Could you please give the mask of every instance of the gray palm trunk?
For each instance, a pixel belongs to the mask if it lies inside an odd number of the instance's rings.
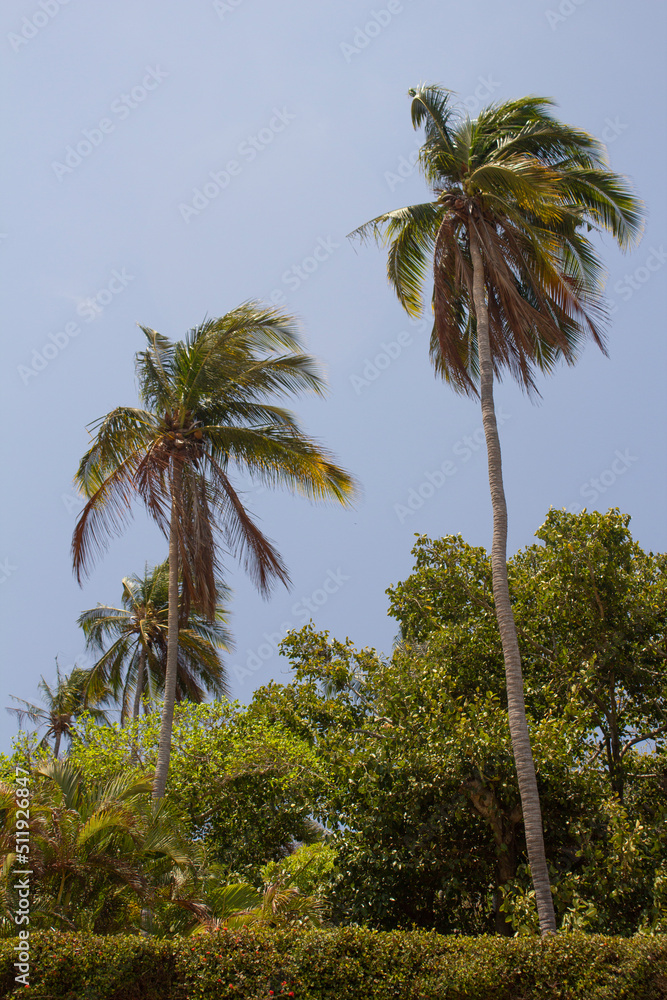
[[[140,654],[136,682],[135,694],[132,717],[136,725],[139,715],[144,684],[146,656],[146,649],[142,643]],[[133,742],[131,759],[133,763],[137,763],[139,759],[139,736],[138,731],[135,731]]]
[[[535,894],[541,934],[556,933],[556,921],[545,854],[540,802],[526,716],[520,654],[514,618],[510,600],[507,571],[507,509],[502,476],[502,459],[493,396],[493,369],[490,344],[488,310],[485,292],[484,267],[480,246],[472,224],[470,231],[470,248],[473,267],[473,302],[476,320],[480,378],[480,392],[483,424],[487,447],[489,480],[493,514],[493,535],[491,555],[493,594],[505,665],[509,724],[522,807],[528,857]]]
[[[167,645],[167,657],[164,698],[161,721],[161,726],[155,775],[152,795],[155,800],[164,797],[169,767],[171,746],[178,663],[179,609],[178,579],[179,573],[179,555],[176,504],[175,492],[172,498],[169,545],[168,616]]]
[[[136,682],[135,693],[132,717],[135,721],[138,718],[141,705],[141,698],[143,693],[146,657],[146,649],[142,643],[140,654]]]

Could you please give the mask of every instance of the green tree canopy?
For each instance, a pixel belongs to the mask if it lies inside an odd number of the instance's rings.
[[[256,693],[251,710],[287,727],[313,747],[329,777],[313,807],[338,850],[334,911],[340,921],[355,920],[384,928],[419,925],[447,932],[524,931],[537,928],[534,900],[528,877],[523,815],[511,756],[502,650],[495,619],[488,554],[455,536],[433,540],[421,535],[414,546],[415,569],[406,580],[389,589],[390,613],[400,622],[399,642],[390,657],[306,629],[287,638],[282,645],[296,672],[290,685],[271,684]],[[618,513],[571,515],[552,510],[537,535],[544,540],[509,561],[520,645],[526,668],[526,705],[543,807],[546,851],[560,925],[623,933],[666,926],[664,875],[667,866],[665,741],[655,728],[665,687],[654,678],[656,652],[664,641],[664,557],[642,552],[629,536],[626,519]],[[604,721],[591,689],[590,622],[601,661],[618,659],[619,621],[630,631],[635,661],[616,669],[616,696],[623,736],[624,799],[621,803],[605,752]],[[618,613],[608,610],[609,629],[605,631],[584,555],[596,551],[595,586],[602,601],[602,579],[620,573],[605,600],[618,602]],[[597,678],[602,693],[608,692],[608,673]],[[549,619],[551,602],[566,617]],[[652,742],[634,742],[653,732]]]
[[[630,518],[613,508],[606,513],[584,511],[577,515],[552,509],[535,535],[542,542],[517,553],[509,562],[508,571],[514,597],[513,608],[526,675],[526,698],[532,712],[536,713],[545,687],[567,701],[573,697],[588,716],[590,749],[598,754],[616,793],[623,795],[624,761],[632,748],[651,740],[662,749],[667,733],[667,556],[643,551],[629,531]],[[500,641],[494,623],[490,564],[484,549],[469,547],[458,535],[436,540],[421,536],[414,547],[415,569],[407,580],[388,590],[391,614],[400,622],[401,635],[409,642],[445,642],[455,653],[461,674],[471,680],[482,671],[487,686],[504,697]]]
[[[317,839],[320,832],[312,817],[312,804],[326,775],[323,764],[308,744],[283,725],[251,716],[236,703],[212,702],[199,705],[183,702],[174,709],[173,764],[167,786],[167,797],[185,818],[189,836],[204,844],[209,864],[218,864],[223,879],[261,882],[260,870],[267,862],[280,860],[291,851],[295,843]],[[79,726],[70,754],[70,761],[95,780],[104,780],[115,771],[130,768],[137,777],[151,775],[155,766],[161,722],[155,713],[127,723],[126,727]]]

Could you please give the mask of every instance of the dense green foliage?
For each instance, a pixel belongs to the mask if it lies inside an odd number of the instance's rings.
[[[283,726],[252,717],[235,703],[215,702],[199,705],[183,703],[175,708],[172,759],[167,789],[168,798],[184,815],[192,837],[202,840],[211,861],[218,862],[229,875],[257,880],[262,866],[285,855],[293,842],[313,839],[316,831],[310,818],[311,802],[321,781],[318,762],[313,749]],[[121,728],[90,725],[82,729],[72,748],[71,759],[89,775],[103,777],[130,765],[135,741],[139,747],[137,773],[152,773],[156,761],[160,724],[157,712]]]
[[[16,933],[14,918],[20,911],[20,896],[25,894],[24,872],[29,885],[29,926],[114,934],[131,928],[168,931],[185,928],[203,909],[198,885],[201,881],[201,849],[187,837],[179,815],[171,802],[154,803],[149,799],[150,783],[127,772],[101,781],[86,779],[71,761],[52,760],[33,763],[27,808],[11,783],[0,783],[0,848],[3,855],[1,933]],[[29,832],[29,855],[15,836],[19,821]]]
[[[618,512],[570,514],[552,509],[536,536],[545,544],[532,546],[510,559],[509,572],[519,639],[529,685],[527,696],[535,708],[535,692],[545,686],[564,699],[574,687],[579,704],[589,707],[594,726],[600,730],[602,758],[617,791],[622,795],[624,756],[631,747],[667,732],[666,646],[667,596],[667,555],[643,552],[628,530],[629,517]],[[483,661],[488,679],[496,691],[503,678],[498,662],[499,646],[490,616],[492,605],[489,564],[485,553],[451,537],[434,541],[420,537],[415,547],[415,570],[406,582],[388,591],[392,601],[390,613],[400,621],[403,638],[414,643],[445,635],[456,644],[457,659],[465,658],[474,672]],[[475,643],[467,641],[474,623]]]
[[[88,716],[72,723],[66,764],[54,763],[49,749],[23,736],[12,759],[1,759],[5,933],[12,933],[12,782],[16,762],[31,770],[34,925],[112,933],[131,928],[166,937],[249,923],[271,926],[357,923],[382,931],[419,929],[455,934],[533,934],[537,926],[505,705],[505,682],[486,551],[452,537],[416,539],[414,572],[387,592],[401,633],[389,657],[333,639],[309,626],[287,637],[282,647],[294,667],[292,683],[262,687],[247,708],[221,701],[176,706],[167,799],[159,809],[147,797],[156,761],[161,719],[156,712],[112,726]],[[572,515],[552,510],[538,532],[539,542],[512,558],[509,568],[526,676],[526,701],[543,805],[547,853],[560,929],[627,935],[667,931],[667,783],[665,643],[667,596],[665,556],[643,552],[630,536],[627,518],[615,511]]]
[[[185,807],[189,796],[174,794],[157,802],[150,797],[150,775],[141,778],[139,767],[120,769],[112,759],[99,760],[99,746],[81,751],[94,772],[96,754],[98,775],[85,774],[70,760],[32,758],[28,792],[18,791],[10,781],[0,782],[0,850],[4,862],[0,882],[0,936],[16,936],[26,883],[21,876],[29,876],[29,927],[108,934],[133,931],[165,938],[248,923],[264,926],[306,926],[320,923],[325,910],[323,888],[333,864],[333,851],[322,843],[297,849],[284,859],[288,846],[279,842],[280,831],[264,828],[254,842],[244,843],[245,825],[252,820],[249,812],[240,826],[230,825],[234,843],[225,843],[226,851],[238,865],[250,855],[255,863],[246,869],[256,882],[233,881],[228,867],[215,858],[215,829],[204,835],[194,827]],[[264,751],[287,750],[286,740],[271,749],[268,739]],[[269,860],[258,873],[259,864],[268,855],[280,860]],[[15,832],[20,829],[27,832],[19,845]],[[285,775],[274,767],[277,786]],[[282,836],[289,825],[289,815],[284,815]],[[256,787],[255,803],[265,806]]]
[[[517,785],[510,750],[501,649],[494,614],[487,553],[452,536],[439,540],[417,539],[415,573],[389,591],[392,613],[401,625],[402,640],[389,659],[306,629],[283,643],[297,673],[292,685],[271,684],[257,693],[251,710],[284,725],[313,746],[331,774],[315,806],[318,817],[335,833],[338,872],[333,891],[335,917],[386,929],[416,925],[446,932],[530,932],[535,926]],[[546,847],[561,925],[619,934],[667,927],[666,755],[663,731],[655,719],[667,718],[665,665],[666,578],[664,557],[643,553],[629,535],[627,520],[618,513],[570,515],[552,510],[538,535],[546,541],[512,558],[510,569],[526,675],[526,699],[544,814]],[[614,733],[620,735],[621,767],[607,751]],[[617,729],[605,729],[607,717]]]
[[[331,931],[291,932],[226,931],[186,941],[157,942],[133,936],[109,938],[41,932],[32,936],[33,966],[30,995],[38,1000],[266,1000],[291,997],[297,1000],[444,1000],[593,1000],[662,1000],[667,994],[667,944],[661,939],[642,937],[622,939],[588,935],[563,935],[541,942],[536,939],[446,938],[422,932],[376,933],[358,927]],[[0,942],[0,997],[25,996],[24,987],[14,984],[12,942]]]

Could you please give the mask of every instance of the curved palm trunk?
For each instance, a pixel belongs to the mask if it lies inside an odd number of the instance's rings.
[[[55,736],[54,748],[53,750],[54,758],[59,759],[59,755],[61,739],[62,734],[61,730],[57,730]]]
[[[535,893],[541,934],[556,932],[556,921],[545,854],[540,802],[526,716],[520,655],[508,584],[506,554],[507,532],[507,509],[502,477],[502,460],[493,397],[493,370],[490,345],[488,312],[485,294],[484,267],[477,236],[471,227],[470,246],[473,269],[473,300],[476,319],[480,374],[480,392],[483,424],[487,446],[489,479],[493,513],[492,576],[495,607],[505,663],[509,725],[521,799],[528,856]]]
[[[164,797],[169,767],[176,688],[178,656],[179,608],[178,580],[179,570],[179,555],[177,529],[176,497],[175,492],[172,496],[169,547],[168,618],[167,641],[167,658],[164,697],[156,769],[152,795],[155,800]]]

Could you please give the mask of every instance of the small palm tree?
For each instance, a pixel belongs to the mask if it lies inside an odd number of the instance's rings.
[[[30,817],[31,925],[100,933],[117,933],[132,925],[139,930],[143,913],[152,910],[179,910],[203,920],[208,912],[198,895],[197,874],[201,866],[200,849],[185,838],[178,819],[166,801],[150,802],[151,781],[131,773],[119,774],[104,783],[87,783],[83,774],[69,763],[53,760],[33,767]],[[7,912],[16,910],[15,891],[16,847],[16,794],[13,786],[0,784],[0,858],[2,862],[2,894]],[[181,890],[182,884],[189,888],[188,894]]]
[[[251,925],[267,927],[318,926],[323,923],[324,903],[316,895],[304,895],[292,883],[295,877],[285,873],[278,879],[266,881],[261,891],[246,883],[220,884],[216,879],[216,869],[214,865],[209,872],[209,881],[213,882],[206,892],[208,913],[190,925],[193,934],[216,930],[222,927],[235,927]]]
[[[86,713],[98,722],[109,723],[106,713],[100,706],[108,699],[108,691],[100,687],[95,694],[88,691],[89,671],[79,667],[74,667],[69,675],[62,676],[56,659],[56,685],[50,685],[42,675],[37,689],[42,693],[43,706],[37,705],[12,695],[9,696],[23,707],[17,708],[7,706],[7,711],[17,716],[20,727],[27,720],[39,729],[46,728],[39,745],[47,746],[50,740],[54,740],[53,753],[55,758],[59,757],[62,738],[64,737],[71,742],[75,722],[81,714]]]
[[[135,498],[142,501],[148,513],[169,539],[167,659],[161,732],[153,796],[163,797],[168,773],[177,678],[179,619],[188,615],[191,604],[209,621],[214,619],[217,597],[219,539],[240,559],[264,595],[276,578],[287,585],[289,575],[275,547],[256,525],[231,481],[234,469],[244,471],[268,486],[285,485],[314,499],[333,499],[346,504],[353,494],[353,482],[324,449],[303,433],[291,414],[272,400],[307,390],[323,393],[323,383],[314,360],[303,353],[293,320],[277,310],[249,302],[218,319],[207,321],[190,331],[185,340],[174,343],[152,329],[142,328],[149,346],[137,356],[137,375],[143,408],[119,407],[97,422],[94,442],[82,459],[75,480],[83,494],[89,498],[75,528],[72,547],[74,568],[79,582],[93,560],[128,521]],[[179,609],[179,576],[183,582]]]
[[[552,371],[561,359],[574,364],[580,344],[589,336],[603,350],[602,266],[587,232],[608,231],[624,249],[639,235],[642,209],[625,181],[608,169],[604,149],[591,135],[559,122],[550,112],[551,101],[535,96],[488,106],[474,121],[451,106],[449,93],[437,86],[424,86],[411,91],[413,127],[426,127],[419,162],[434,194],[433,200],[383,214],[362,226],[355,234],[389,243],[388,278],[403,306],[411,316],[421,314],[423,285],[433,277],[431,357],[436,370],[456,391],[480,398],[486,442],[493,515],[492,569],[495,607],[505,660],[509,721],[523,809],[527,846],[542,933],[555,932],[555,917],[544,850],[540,804],[525,712],[520,656],[508,585],[506,560],[507,512],[493,390],[494,380],[507,371],[529,392],[536,392],[535,373]]]
[[[166,670],[168,619],[168,562],[149,570],[147,566],[143,577],[134,576],[123,578],[122,608],[100,605],[81,614],[77,622],[85,632],[87,649],[102,654],[89,671],[88,695],[96,696],[109,689],[121,704],[121,726],[129,715],[138,718],[143,695],[148,692],[154,696],[163,690]],[[219,696],[228,693],[220,653],[231,648],[231,636],[226,626],[227,612],[218,604],[213,622],[206,620],[194,609],[190,608],[189,619],[180,621],[178,638],[178,662],[175,701],[203,702],[206,692]],[[218,583],[218,595],[228,597],[228,590]]]

